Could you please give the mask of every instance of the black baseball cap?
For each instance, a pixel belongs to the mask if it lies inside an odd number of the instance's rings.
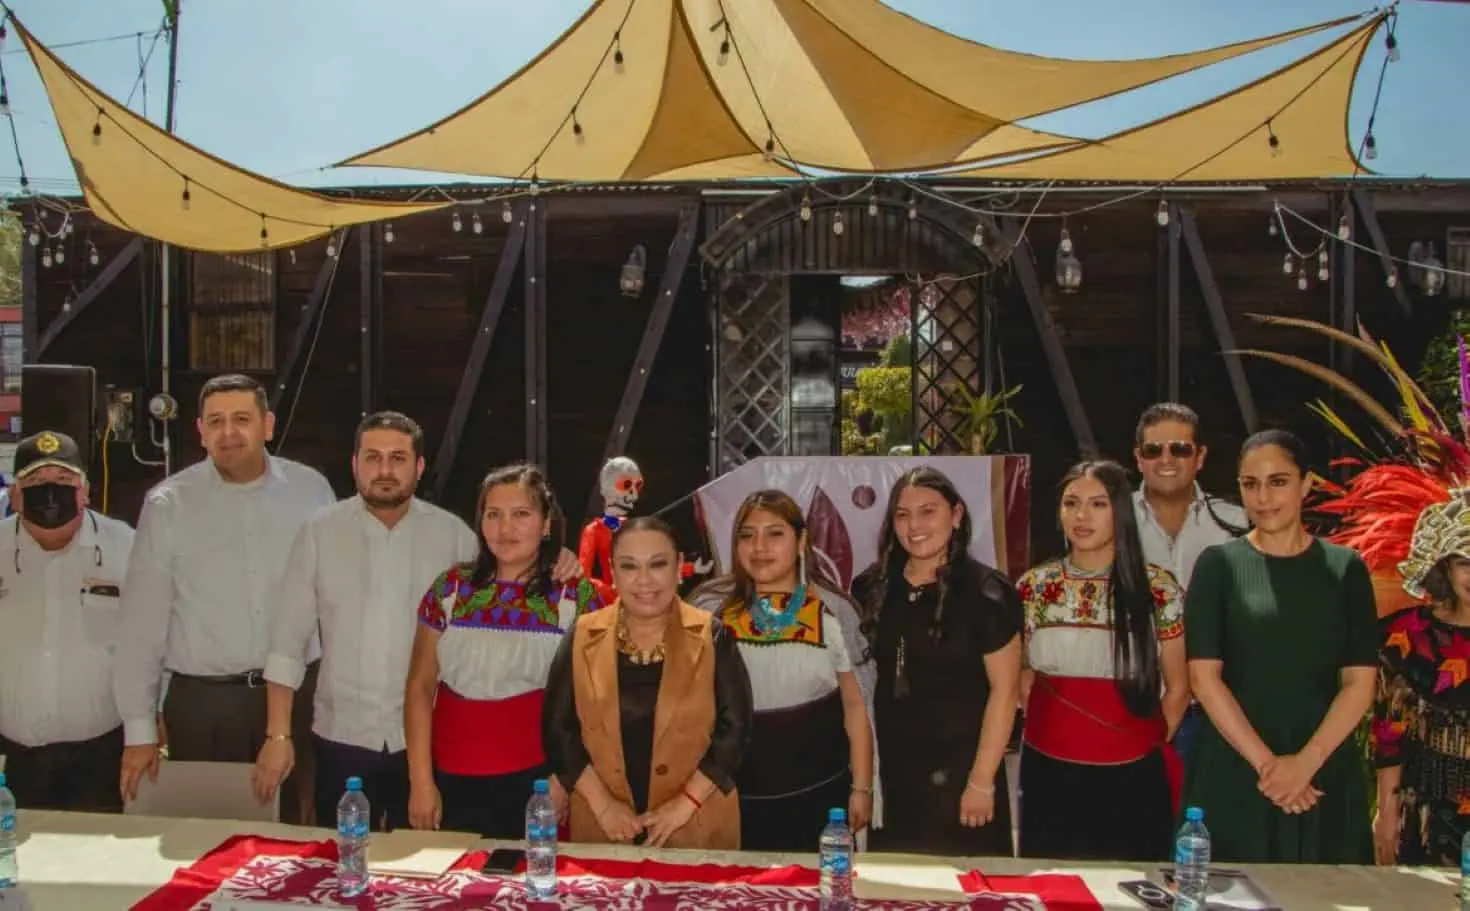
[[[74,439],[63,433],[47,430],[25,438],[17,446],[14,458],[14,476],[18,480],[46,466],[55,466],[70,470],[80,475],[85,474],[80,448]]]

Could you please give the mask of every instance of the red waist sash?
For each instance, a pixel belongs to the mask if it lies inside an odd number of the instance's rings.
[[[1025,742],[1041,752],[1064,761],[1092,764],[1120,764],[1138,760],[1163,744],[1166,728],[1161,712],[1145,719],[1132,714],[1125,705],[1112,679],[1063,677],[1037,674],[1029,696],[1024,727]]]
[[[437,770],[454,775],[484,776],[516,773],[542,765],[545,761],[541,728],[544,690],[536,690],[506,699],[492,700],[468,699],[441,682],[438,688],[432,719],[432,749],[434,766]]]

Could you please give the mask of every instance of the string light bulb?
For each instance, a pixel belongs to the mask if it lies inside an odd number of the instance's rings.
[[[508,200],[502,203],[501,214],[501,219],[503,223],[508,224],[512,223],[514,217],[512,207]]]
[[[799,209],[799,216],[802,221],[810,221],[812,217],[812,207],[809,195],[804,194]]]
[[[65,263],[66,257],[64,246],[58,244],[55,251],[54,257],[54,262],[59,266]]]
[[[383,231],[383,238],[384,242],[390,244],[394,242],[395,236],[392,224],[391,222],[385,224]]]
[[[1304,269],[1299,272],[1297,280],[1297,287],[1303,291],[1307,290],[1309,286],[1309,280],[1306,272]]]
[[[265,213],[261,213],[261,219],[260,238],[262,247],[268,247],[268,231]]]
[[[50,268],[53,264],[53,258],[51,249],[48,245],[43,251],[41,255],[41,263],[43,267]]]
[[[974,227],[971,240],[972,244],[977,248],[983,248],[985,244],[985,235],[983,223],[977,222]]]
[[[1282,271],[1284,275],[1291,275],[1294,271],[1294,263],[1292,253],[1287,253],[1284,257],[1282,267]]]
[[[92,130],[92,144],[95,146],[100,146],[102,137],[102,128],[100,119],[94,123]]]
[[[724,33],[719,48],[717,63],[722,66],[726,65],[731,49],[731,33],[730,26],[727,20],[724,23]]]
[[[1387,57],[1390,62],[1398,62],[1401,56],[1398,42],[1396,37],[1395,30],[1391,28],[1386,34],[1385,43],[1387,50]]]
[[[98,266],[100,261],[99,251],[93,242],[88,241],[88,259],[90,266]]]
[[[1345,213],[1340,216],[1336,232],[1337,238],[1342,241],[1348,241],[1351,237],[1351,226],[1348,217]],[[1326,256],[1325,249],[1322,254]]]
[[[1319,281],[1326,282],[1330,280],[1330,259],[1328,251],[1325,244],[1319,253],[1318,260],[1318,277]]]
[[[614,64],[618,71],[621,72],[625,61],[625,56],[621,47],[620,30],[614,33]]]
[[[910,221],[916,220],[918,215],[917,201],[916,197],[911,195],[908,206],[907,212],[907,216]]]
[[[573,133],[576,138],[582,138],[584,134],[584,130],[578,118],[577,109],[574,107],[571,112]]]
[[[1278,157],[1281,153],[1281,142],[1278,136],[1274,132],[1272,125],[1268,121],[1267,125],[1268,135],[1268,146],[1272,157]]]
[[[1398,287],[1398,274],[1396,268],[1390,267],[1390,268],[1386,275],[1385,282],[1388,288],[1392,289]]]
[[[452,215],[451,222],[452,231],[456,233],[461,233],[463,230],[463,223],[462,218],[459,212],[455,211]]]
[[[1073,242],[1067,229],[1063,227],[1060,234],[1058,249],[1063,253],[1071,254],[1074,249]]]
[[[74,232],[74,224],[68,215],[62,226],[61,233],[61,237],[70,237]]]
[[[34,226],[30,231],[27,238],[30,246],[35,247],[39,246],[41,241],[41,234]]]
[[[8,116],[10,113],[8,94],[3,91],[0,91],[0,116]]]
[[[842,217],[842,213],[839,211],[833,212],[832,229],[833,234],[839,236],[843,234],[845,229]]]
[[[1156,214],[1156,221],[1159,227],[1167,227],[1170,219],[1170,215],[1167,203],[1161,199]]]
[[[1378,156],[1378,152],[1375,138],[1371,130],[1366,135],[1364,141],[1364,156],[1366,160],[1375,160]]]
[[[338,251],[336,244],[336,239],[335,235],[329,235],[326,247],[326,256],[330,259],[336,259]]]
[[[1275,237],[1279,235],[1279,230],[1277,220],[1277,215],[1273,213],[1268,220],[1268,236]]]
[[[184,185],[181,196],[181,208],[186,212],[190,210],[191,206],[191,194],[189,186],[189,181],[185,177]]]
[[[775,155],[775,151],[776,145],[774,135],[770,135],[767,140],[764,147],[763,156],[764,160],[768,162],[772,161]]]
[[[879,203],[877,194],[875,193],[870,196],[867,208],[867,214],[871,217],[876,217],[879,212]]]

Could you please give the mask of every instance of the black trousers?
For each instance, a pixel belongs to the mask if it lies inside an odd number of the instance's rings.
[[[265,740],[267,719],[266,688],[262,678],[256,683],[173,674],[162,709],[171,760],[254,763]],[[314,695],[320,662],[309,665],[301,687],[295,693],[292,717],[292,735],[296,756],[295,768],[281,786],[280,815],[282,823],[312,825],[315,814],[315,763],[311,733]]]
[[[355,776],[360,778],[371,809],[374,828],[383,831],[408,827],[409,776],[406,750],[390,754],[386,749],[376,751],[314,737],[315,769],[315,814],[317,826],[334,827],[338,803],[344,792],[347,778]]]
[[[23,809],[54,810],[85,812],[120,813],[123,807],[119,786],[124,731],[120,727],[108,733],[85,741],[65,742],[26,748],[0,735],[0,754],[4,754],[7,785],[15,795],[18,806]]]
[[[446,831],[475,833],[484,838],[520,840],[524,837],[525,808],[531,796],[535,779],[548,777],[549,768],[543,765],[526,770],[502,775],[478,776],[455,775],[435,770],[434,776],[442,801],[441,828]]]

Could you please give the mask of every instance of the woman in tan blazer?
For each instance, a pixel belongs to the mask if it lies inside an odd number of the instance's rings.
[[[751,684],[735,643],[717,618],[679,599],[680,559],[672,531],[660,519],[632,518],[613,536],[612,561],[619,601],[607,609],[582,616],[559,650],[550,669],[543,720],[545,748],[551,767],[569,793],[572,842],[629,842],[655,847],[739,849],[740,820],[735,778],[749,735],[752,711]]]

